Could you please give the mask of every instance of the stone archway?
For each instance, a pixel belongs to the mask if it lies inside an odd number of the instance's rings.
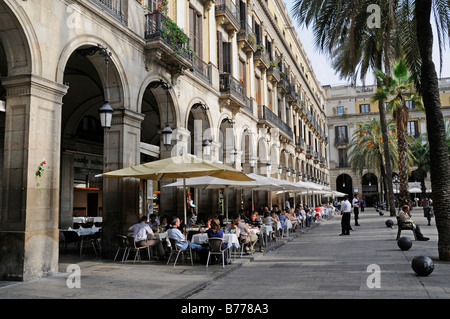
[[[336,179],[336,190],[343,193],[348,194],[350,200],[353,196],[353,181],[350,175],[344,173],[339,175]]]
[[[108,83],[105,83],[106,65],[105,58],[101,56],[98,50],[98,46],[82,45],[75,49],[69,56],[64,67],[63,82],[69,86],[69,90],[63,100],[61,127],[62,136],[61,159],[61,173],[60,228],[65,229],[73,226],[73,217],[103,217],[103,182],[101,177],[95,177],[103,172],[104,168],[103,162],[104,156],[104,133],[100,123],[98,112],[105,100],[105,86],[107,85],[110,95],[110,103],[114,109],[124,105],[121,83],[115,63],[115,58],[109,58],[108,69]]]

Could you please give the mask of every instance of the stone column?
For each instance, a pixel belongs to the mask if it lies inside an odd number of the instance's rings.
[[[103,222],[102,245],[104,257],[109,258],[113,257],[117,249],[117,244],[116,236],[126,234],[128,228],[138,221],[139,213],[139,186],[140,180],[135,178],[103,178],[103,197],[102,210]],[[140,137],[141,123],[145,115],[128,110],[123,109],[116,109],[113,116],[111,128],[105,136],[104,143],[104,171],[107,172],[140,164]]]
[[[58,256],[59,234],[58,227],[59,209],[60,153],[62,98],[67,93],[67,87],[49,80],[30,74],[9,77],[2,79],[2,84],[7,90],[4,145],[4,163],[1,189],[2,195],[0,225],[0,279],[26,281],[58,272]],[[44,173],[36,180],[36,172],[40,164],[45,161]]]

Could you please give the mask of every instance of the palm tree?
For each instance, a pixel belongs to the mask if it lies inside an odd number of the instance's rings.
[[[353,134],[349,150],[349,158],[353,171],[361,176],[365,169],[382,177],[383,187],[386,190],[387,182],[385,178],[386,174],[384,158],[384,151],[383,134],[382,134],[380,121],[369,117],[369,121],[360,124]],[[396,160],[398,159],[397,144],[396,138],[394,132],[395,126],[392,120],[387,122],[388,134],[388,140],[391,163],[392,168],[396,166]]]
[[[326,1],[310,0],[296,0],[292,8],[292,13],[299,23],[308,26],[312,23],[317,47],[320,51],[328,53],[331,58],[334,69],[344,78],[350,79],[355,83],[358,73],[363,80],[369,70],[382,69],[384,64],[385,73],[390,75],[390,62],[393,58],[401,56],[397,41],[391,41],[392,34],[395,24],[393,17],[394,1],[384,1],[380,4],[381,14],[381,27],[373,29],[367,28],[367,7],[372,4],[374,0],[330,0]],[[392,182],[392,172],[390,154],[387,142],[383,146],[384,150],[388,197],[388,204],[391,216],[395,216],[394,198]],[[385,111],[383,107],[384,103],[379,101],[379,112],[381,128],[384,142],[388,140],[388,135]],[[378,81],[376,86],[380,87],[382,83]]]
[[[425,134],[420,134],[422,135],[418,138],[411,144],[410,149],[414,156],[414,161],[413,165],[417,168],[413,171],[414,178],[420,181],[422,194],[422,198],[426,198],[426,191],[425,180],[430,170],[429,163],[429,147],[428,143],[422,143],[426,138]]]
[[[372,101],[387,101],[391,95],[393,97],[387,104],[386,111],[393,114],[393,118],[396,124],[398,148],[398,162],[400,182],[399,202],[400,206],[410,205],[408,185],[408,161],[407,126],[409,117],[410,109],[407,105],[406,100],[411,101],[413,107],[422,109],[421,99],[415,91],[414,84],[411,74],[407,69],[404,61],[400,60],[394,63],[393,74],[389,79],[381,70],[376,70],[377,76],[382,83],[389,83],[378,89],[376,93],[372,96]]]
[[[415,2],[416,37],[422,63],[418,79],[420,91],[425,107],[429,141],[430,153],[430,174],[433,193],[433,197],[435,217],[439,237],[438,246],[439,258],[442,260],[450,260],[450,164],[448,156],[448,149],[445,134],[445,128],[439,95],[438,79],[434,63],[432,57],[433,35],[430,22],[432,6],[439,33],[448,39],[450,35],[450,4],[446,1],[421,0]],[[441,36],[438,44],[442,48]]]

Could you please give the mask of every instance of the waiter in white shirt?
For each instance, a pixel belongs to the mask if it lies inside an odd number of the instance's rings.
[[[354,211],[355,222],[355,226],[360,226],[358,222],[359,210],[359,206],[360,202],[359,201],[358,194],[355,194],[353,199],[352,204]]]
[[[350,235],[351,225],[350,226],[351,212],[351,205],[349,201],[348,200],[348,196],[346,195],[345,194],[344,198],[341,203],[341,208],[342,216],[341,223],[342,231],[340,235],[341,236],[346,235]]]

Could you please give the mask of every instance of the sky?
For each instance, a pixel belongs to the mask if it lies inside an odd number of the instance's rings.
[[[313,35],[312,31],[303,27],[298,27],[298,23],[292,18],[293,23],[296,28],[297,32],[313,68],[316,77],[321,85],[329,85],[334,86],[342,84],[348,84],[347,80],[341,80],[332,68],[331,63],[324,54],[320,54],[316,49],[314,43]],[[450,54],[449,41],[447,41],[446,51],[443,54],[443,63],[442,74],[439,76],[439,55],[437,45],[437,39],[435,36],[433,54],[434,60],[438,74],[438,77],[450,77]],[[374,78],[370,73],[366,77],[366,85],[374,84]],[[287,7],[290,13],[290,6],[293,1],[285,1]],[[362,85],[359,81],[358,85]]]

